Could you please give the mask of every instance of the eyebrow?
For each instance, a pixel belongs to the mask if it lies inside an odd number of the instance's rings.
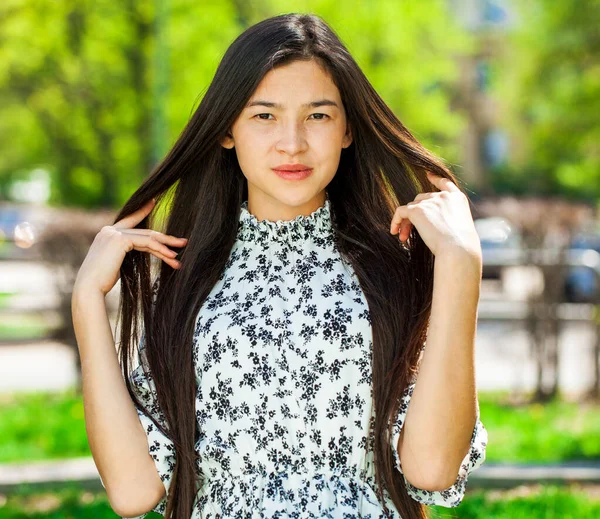
[[[320,99],[322,100],[311,101],[313,102],[303,104],[302,107],[305,108],[314,108],[322,106],[333,106],[339,108],[339,105],[334,101],[327,99]],[[283,109],[283,105],[281,104],[264,100],[256,100],[247,104],[245,108],[249,108],[255,106],[263,106],[271,108]]]

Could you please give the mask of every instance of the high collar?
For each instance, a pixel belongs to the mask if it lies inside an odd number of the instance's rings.
[[[303,240],[331,238],[332,234],[330,199],[327,197],[324,204],[308,215],[299,215],[291,220],[258,220],[256,216],[248,211],[248,200],[242,201],[238,231],[238,238],[244,241],[251,241],[263,244],[270,242],[289,243]]]

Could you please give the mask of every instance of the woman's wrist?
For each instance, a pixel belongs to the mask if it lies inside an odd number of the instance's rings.
[[[82,302],[88,299],[100,298],[104,299],[105,295],[99,288],[85,281],[80,280],[76,280],[73,286],[72,295],[73,300],[77,300],[77,302]]]

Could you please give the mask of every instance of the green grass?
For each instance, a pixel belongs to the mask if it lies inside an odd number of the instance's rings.
[[[85,427],[83,401],[74,391],[60,393],[42,393],[18,394],[13,396],[3,395],[0,400],[0,462],[13,462],[31,460],[41,460],[91,455],[87,439]]]
[[[32,490],[24,490],[9,494],[5,503],[0,505],[0,516],[4,519],[31,519],[35,518],[56,519],[114,519],[119,517],[110,508],[105,492],[95,492],[83,491],[74,487],[70,487],[56,492],[52,491],[41,492]],[[155,514],[149,514],[148,517],[161,517]]]
[[[479,398],[482,420],[488,432],[489,441],[485,461],[500,462],[555,462],[567,460],[600,460],[600,407],[566,402],[557,402],[541,405],[511,406],[503,403],[507,394],[479,392]],[[0,463],[73,457],[91,455],[87,441],[82,398],[73,391],[60,393],[43,393],[0,395]]]
[[[0,502],[0,518],[5,519],[116,519],[119,517],[110,507],[105,491],[90,491],[81,489],[71,485],[58,490],[48,490],[42,491],[23,486],[19,491],[9,494],[5,502]],[[161,518],[159,514],[152,512],[147,515],[148,519]]]
[[[468,491],[460,505],[454,508],[447,508],[436,506],[429,508],[431,518],[490,519],[573,519],[600,517],[599,487],[580,488],[575,486],[561,488],[554,486],[545,486],[533,485],[528,487],[523,486],[510,490],[486,490]],[[72,486],[61,490],[43,492],[24,489],[8,495],[5,503],[0,499],[0,516],[4,519],[114,519],[118,517],[110,507],[105,492],[89,492]],[[151,519],[162,517],[151,512],[146,518]]]
[[[479,396],[481,419],[488,432],[488,448],[486,452],[486,461],[502,462],[558,462],[568,460],[600,460],[600,405],[582,404],[563,401],[550,402],[544,405],[538,404],[512,405],[505,403],[507,394],[503,392],[486,393],[480,391]]]
[[[471,492],[467,492],[462,502],[455,508],[432,507],[431,518],[490,519],[574,519],[600,517],[600,486],[581,487],[574,485],[567,487],[533,485],[531,486],[522,486],[509,490],[479,490]]]

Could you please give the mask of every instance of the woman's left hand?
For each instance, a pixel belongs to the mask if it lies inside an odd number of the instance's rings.
[[[399,233],[399,239],[404,242],[409,236],[413,225],[424,242],[436,257],[443,254],[460,252],[474,255],[480,259],[482,254],[480,240],[475,228],[467,197],[452,181],[444,177],[427,172],[427,178],[441,191],[422,193],[418,194],[413,201],[396,209],[391,222],[390,233],[395,234]]]

